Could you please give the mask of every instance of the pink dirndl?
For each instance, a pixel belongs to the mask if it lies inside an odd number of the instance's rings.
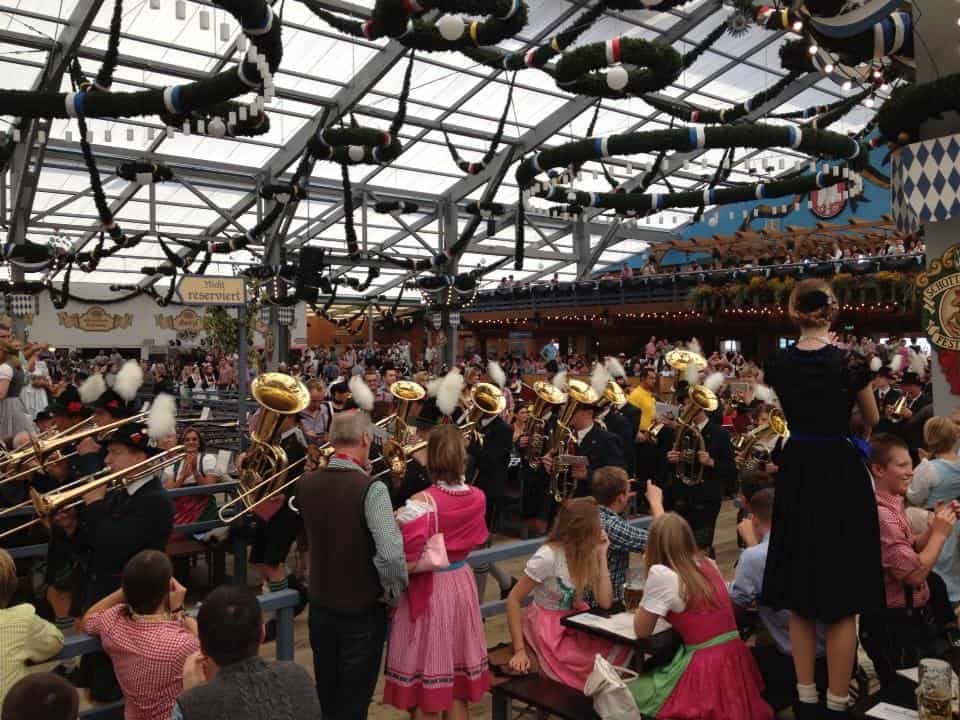
[[[615,665],[623,666],[629,662],[632,652],[629,647],[564,626],[561,622],[563,617],[590,609],[586,603],[578,603],[573,610],[553,610],[542,607],[533,602],[526,608],[523,618],[523,632],[525,641],[536,654],[542,672],[549,678],[581,691],[594,666],[595,655],[599,654]]]
[[[432,713],[451,709],[455,700],[478,703],[489,687],[489,674],[485,635],[473,571],[464,561],[470,551],[485,542],[488,534],[485,524],[486,500],[481,490],[474,488],[458,490],[435,486],[427,490],[436,502],[439,516],[439,530],[443,533],[451,569],[411,575],[410,585],[393,617],[387,659],[383,701],[403,710],[416,708]],[[418,558],[427,539],[434,531],[436,520],[432,511],[400,525],[408,563]]]

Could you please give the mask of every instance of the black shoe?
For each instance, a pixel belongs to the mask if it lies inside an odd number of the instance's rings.
[[[820,708],[819,704],[807,703],[803,703],[798,701],[794,701],[793,706],[794,716],[796,720],[820,720]]]
[[[277,622],[274,618],[265,623],[265,627],[263,643],[273,642],[276,638],[277,634]]]
[[[518,579],[515,577],[511,577],[511,581],[510,586],[506,589],[501,589],[500,594],[501,600],[506,600],[514,587],[518,584]]]
[[[53,673],[61,676],[68,680],[74,687],[83,687],[83,680],[79,664],[78,664],[68,668],[65,664],[58,664],[52,671]]]

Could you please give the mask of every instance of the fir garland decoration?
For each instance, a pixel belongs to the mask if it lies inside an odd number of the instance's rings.
[[[684,102],[667,99],[663,99],[650,95],[644,95],[643,101],[658,110],[685,122],[712,124],[733,123],[744,117],[754,109],[776,98],[793,82],[799,77],[800,73],[791,72],[773,85],[757,93],[750,98],[729,108],[718,110],[707,109],[703,110],[697,109]]]
[[[365,22],[344,18],[328,11],[316,0],[301,0],[314,14],[337,30],[354,37],[372,40],[383,37],[391,37],[407,47],[428,52],[464,50],[468,48],[495,45],[517,34],[526,26],[528,19],[528,6],[523,0],[377,0],[370,18]],[[442,34],[437,22],[425,20],[419,16],[433,9],[448,13],[461,13],[486,16],[485,20],[474,21],[468,25],[460,19],[460,32],[452,39],[446,39],[445,35],[454,36],[449,29]],[[455,22],[450,26],[454,30],[458,29]]]
[[[168,181],[172,180],[174,177],[173,171],[168,166],[154,162],[125,162],[116,167],[116,172],[118,176],[130,182],[137,182],[143,176],[150,175],[152,183]]]
[[[469,175],[476,175],[483,171],[490,162],[495,158],[504,130],[509,110],[511,106],[516,77],[515,72],[509,84],[508,96],[500,119],[489,148],[480,161],[474,163],[463,160],[458,151],[451,141],[446,131],[444,129],[444,138],[448,149],[454,161],[460,170]]]
[[[374,203],[374,211],[383,214],[394,213],[407,214],[419,212],[419,204],[411,201],[403,200],[382,200]]]
[[[184,113],[174,113],[166,112],[160,113],[161,120],[168,126],[181,129],[186,123],[190,133],[218,137],[254,137],[266,134],[270,129],[269,116],[264,112],[250,113],[248,107],[234,101],[227,101],[194,109]]]
[[[657,194],[619,193],[592,193],[576,190],[560,185],[538,184],[532,194],[546,200],[566,203],[576,209],[589,207],[613,210],[621,214],[635,213],[642,214],[682,207],[694,208],[703,205],[722,205],[759,199],[767,199],[799,194],[832,186],[842,182],[848,182],[856,173],[850,173],[846,167],[827,168],[830,172],[807,173],[792,179],[727,188]]]
[[[808,107],[801,110],[773,114],[769,117],[780,119],[791,120],[803,120],[814,118],[812,127],[826,128],[824,122],[827,117],[832,118],[828,124],[835,122],[848,113],[867,98],[873,91],[869,88],[853,96],[825,105],[817,105]]]
[[[109,29],[107,48],[102,65],[94,81],[90,81],[88,77],[82,72],[78,59],[74,58],[69,67],[70,72],[76,85],[84,92],[95,90],[108,91],[112,85],[113,77],[118,61],[118,53],[123,11],[122,0],[115,0],[114,8]]]
[[[0,103],[8,114],[28,118],[70,118],[83,117],[112,118],[142,116],[165,112],[182,113],[226,101],[260,87],[262,81],[261,72],[251,53],[233,68],[201,81],[159,89],[131,92],[80,91],[68,93],[13,90],[0,90]],[[282,58],[281,23],[274,20],[273,12],[264,0],[217,0],[217,4],[236,18],[243,28],[258,56],[272,74],[278,67]]]
[[[877,126],[883,139],[895,145],[903,145],[920,140],[920,125],[931,118],[937,118],[946,112],[960,110],[960,73],[955,73],[936,80],[918,85],[906,85],[895,88],[876,114]]]
[[[791,147],[809,155],[848,160],[855,169],[863,167],[869,161],[869,147],[857,140],[834,132],[788,126],[773,126],[762,124],[747,124],[732,126],[700,127],[640,132],[591,138],[562,145],[539,152],[520,163],[516,172],[516,181],[523,190],[530,187],[539,173],[592,160],[598,160],[613,156],[638,154],[669,150],[684,151],[704,149],[747,147],[761,149],[776,147]]]
[[[576,94],[615,99],[657,91],[667,86],[679,76],[683,69],[683,57],[670,46],[637,38],[617,37],[605,42],[593,43],[564,53],[558,62],[555,71],[555,80],[560,89]],[[612,69],[604,74],[596,72],[602,68],[608,68],[622,62],[637,67],[631,70],[621,67]]]

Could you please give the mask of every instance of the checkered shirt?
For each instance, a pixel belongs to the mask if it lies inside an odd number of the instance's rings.
[[[126,605],[117,605],[88,617],[84,624],[87,632],[100,637],[103,648],[110,657],[125,699],[125,720],[169,720],[176,698],[183,688],[182,670],[187,657],[200,649],[198,639],[187,630],[180,621],[151,622],[131,618]]]
[[[600,507],[602,529],[606,532],[610,542],[608,550],[608,567],[612,585],[614,600],[622,600],[627,569],[629,568],[631,552],[644,552],[647,543],[648,535],[647,530],[634,527],[630,525],[621,517],[605,506]]]
[[[911,525],[905,513],[903,497],[878,490],[876,494],[879,518],[881,552],[887,608],[905,608],[904,579],[922,566],[914,546],[915,538]],[[927,604],[930,594],[928,585],[925,580],[922,585],[913,591],[913,607],[921,607]]]

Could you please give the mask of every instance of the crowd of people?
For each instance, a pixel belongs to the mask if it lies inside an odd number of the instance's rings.
[[[384,702],[422,718],[466,718],[490,687],[490,669],[480,599],[491,576],[505,601],[512,653],[504,672],[531,671],[582,691],[600,656],[615,664],[628,663],[631,647],[570,629],[561,621],[581,609],[621,607],[627,599],[632,554],[643,554],[644,592],[632,620],[637,638],[651,637],[667,622],[683,641],[675,656],[628,684],[639,712],[662,718],[766,718],[791,701],[797,718],[847,717],[858,643],[867,651],[882,685],[923,657],[944,654],[958,634],[955,607],[960,601],[960,561],[956,556],[960,487],[960,428],[953,418],[933,416],[928,357],[906,340],[832,335],[838,304],[827,283],[799,282],[789,304],[801,338],[760,367],[735,351],[704,353],[695,340],[671,341],[653,337],[634,356],[596,360],[563,354],[553,339],[533,358],[487,363],[474,356],[447,372],[434,371],[403,342],[387,348],[308,349],[278,376],[303,381],[310,400],[302,412],[283,414],[270,435],[289,463],[307,469],[296,483],[240,523],[265,592],[296,588],[308,606],[314,678],[295,664],[261,661],[258,648],[268,635],[256,596],[245,587],[221,586],[206,596],[195,618],[186,612],[187,582],[167,553],[178,527],[217,516],[214,495],[169,497],[169,489],[221,483],[232,473],[265,472],[262,440],[227,464],[205,449],[202,428],[175,425],[176,402],[157,394],[156,378],[175,376],[227,391],[238,382],[230,358],[211,354],[200,363],[168,367],[115,357],[50,359],[49,385],[25,380],[47,350],[18,346],[0,325],[0,420],[12,439],[0,492],[5,506],[29,504],[108,467],[122,482],[88,485],[76,503],[51,507],[43,522],[20,530],[17,517],[0,517],[3,546],[50,543],[44,564],[0,556],[0,634],[9,650],[0,680],[1,718],[76,716],[78,684],[97,700],[124,698],[127,718],[364,718],[383,667]],[[545,540],[515,579],[495,563],[467,564],[467,558],[513,517]],[[716,528],[722,504],[732,498],[739,506],[738,532],[744,550],[728,584],[714,561]],[[49,673],[30,673],[27,666],[58,654],[65,635],[78,630],[99,637],[103,651]],[[89,427],[49,454],[32,443]],[[31,412],[22,393],[28,386],[44,390],[43,407]],[[647,530],[625,520],[637,504],[653,518]],[[138,414],[149,375],[154,378],[150,413]],[[249,419],[250,431],[266,433],[263,407]],[[772,639],[749,647],[740,639],[750,631]]]

